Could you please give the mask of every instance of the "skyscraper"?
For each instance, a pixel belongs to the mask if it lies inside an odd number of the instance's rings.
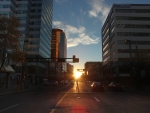
[[[21,49],[26,53],[28,58],[37,58],[35,57],[42,58],[50,58],[51,56],[51,47],[52,19],[53,4],[53,0],[1,0],[0,3],[0,14],[6,15],[9,16],[15,15],[20,21],[20,27],[18,28],[22,35],[22,37],[20,37],[20,41]],[[32,67],[36,65],[36,62],[29,62],[31,63],[27,63],[28,68],[29,67]],[[38,66],[44,68],[46,67],[44,63],[39,63]]]
[[[102,35],[102,49],[103,65],[104,75],[110,77],[130,77],[137,76],[137,75],[142,69],[137,68],[137,62],[141,60],[138,59],[138,53],[143,53],[144,55],[148,55],[150,50],[150,45],[149,47],[150,41],[150,22],[149,24],[150,18],[150,4],[114,4],[112,7],[104,24],[101,31]],[[142,59],[143,55],[141,58]]]
[[[65,58],[67,57],[66,53],[67,55],[67,43],[65,33],[64,34],[63,30],[59,29],[52,29],[52,33],[51,48],[51,58],[53,58],[52,61],[58,61],[58,58]],[[63,74],[61,73],[64,72],[68,69],[66,69],[66,64],[65,62],[61,63],[56,63],[58,62],[54,63],[55,65],[55,74],[51,73],[51,75],[59,76]],[[51,65],[53,64],[52,62]],[[51,68],[52,70],[52,65]],[[56,71],[57,69],[57,73]]]
[[[62,31],[64,30],[58,29],[52,29],[52,38],[51,51],[52,55],[51,53],[51,58],[66,58],[67,47],[66,42],[66,37],[64,32]]]

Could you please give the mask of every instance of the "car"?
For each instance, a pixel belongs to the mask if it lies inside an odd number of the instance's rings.
[[[63,80],[62,84],[66,85],[70,83],[69,82],[68,80]]]
[[[124,86],[117,82],[111,82],[108,86],[108,90],[115,91],[123,91],[124,87]]]
[[[91,90],[94,91],[104,91],[104,85],[100,82],[93,82],[91,85]]]
[[[46,86],[57,86],[58,84],[58,82],[54,80],[49,81],[47,80],[46,80],[42,83]]]

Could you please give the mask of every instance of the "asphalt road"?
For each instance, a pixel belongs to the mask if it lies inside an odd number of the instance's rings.
[[[108,91],[106,87],[104,92],[92,92],[90,89],[90,84],[86,84],[83,82],[79,82],[78,88],[77,89],[76,84],[72,85],[68,85],[48,86],[43,86],[39,89],[34,91],[22,93],[12,94],[8,95],[0,96],[0,113],[149,113],[150,109],[150,97],[144,95],[123,91],[125,92],[114,92]]]

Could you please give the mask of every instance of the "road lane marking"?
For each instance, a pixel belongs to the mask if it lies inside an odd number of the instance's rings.
[[[16,104],[16,105],[11,106],[2,110],[0,110],[0,112],[2,112],[9,109],[14,107],[20,104]]]
[[[55,109],[51,109],[53,110],[49,113],[54,113],[55,110],[58,106],[68,93],[71,89],[59,100],[59,101],[54,108]]]
[[[98,103],[100,100],[98,98],[94,97],[94,98]]]
[[[120,96],[120,97],[130,101],[132,100],[123,96]]]

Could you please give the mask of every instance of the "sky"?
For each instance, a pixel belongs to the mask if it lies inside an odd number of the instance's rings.
[[[74,66],[74,72],[76,72],[78,68],[79,69],[84,69],[84,66],[86,62],[102,62],[102,49],[101,30],[104,22],[113,4],[150,4],[150,0],[54,0],[53,7],[53,19],[52,24],[53,22],[53,28],[58,28],[63,30],[66,35],[67,41],[67,58],[72,58],[73,54],[74,55],[78,58],[79,58],[79,63],[72,63],[70,64]]]

